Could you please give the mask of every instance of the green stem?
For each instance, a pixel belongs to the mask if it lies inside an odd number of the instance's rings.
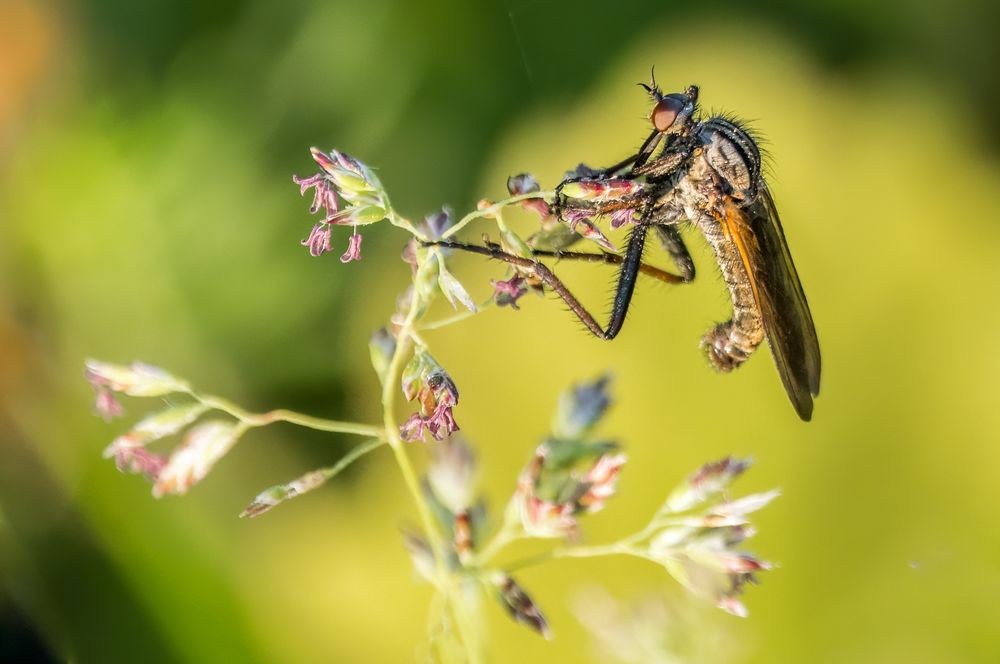
[[[579,558],[615,555],[630,555],[647,559],[651,559],[645,553],[623,542],[617,542],[612,544],[588,546],[574,546],[558,548],[514,561],[501,567],[506,571],[513,571],[545,562],[553,559],[574,557]]]
[[[339,421],[315,417],[284,409],[278,409],[262,413],[252,413],[229,400],[217,396],[200,394],[192,391],[190,395],[207,406],[227,413],[250,427],[257,427],[264,426],[278,422],[286,422],[321,431],[350,434],[384,439],[385,435],[381,427],[352,422]]]
[[[495,302],[492,297],[477,307],[478,311],[474,312],[467,309],[464,309],[451,316],[441,319],[420,325],[418,329],[424,331],[436,330],[467,319],[475,315]]]
[[[417,507],[423,527],[435,550],[435,559],[442,563],[438,550],[440,543],[440,533],[434,525],[431,513],[425,501],[412,465],[405,451],[403,442],[399,434],[399,426],[395,419],[394,413],[397,388],[404,360],[414,346],[411,331],[418,312],[418,307],[415,298],[399,333],[396,348],[387,370],[382,396],[384,432],[404,479],[406,485]]]
[[[436,576],[435,585],[444,596],[453,616],[458,635],[466,650],[470,662],[480,662],[480,655],[469,627],[455,598],[455,590],[443,557],[446,546],[434,521],[399,433],[399,425],[394,416],[396,395],[404,361],[411,351],[414,341],[413,332],[420,308],[415,293],[409,310],[398,334],[396,348],[386,373],[382,397],[384,432],[406,485],[417,508],[424,532],[428,538],[435,560]]]
[[[387,218],[390,223],[395,226],[403,229],[415,237],[420,241],[426,241],[428,238],[420,231],[407,219],[400,216],[392,209],[390,203],[390,209]]]
[[[470,562],[469,567],[483,568],[487,566],[493,558],[509,544],[525,536],[520,523],[513,515],[511,504],[508,505],[504,512],[504,520],[496,534],[475,554]]]
[[[409,330],[409,336],[417,346],[420,349],[427,349],[428,345],[422,337],[414,327],[413,329]]]
[[[521,201],[540,198],[544,200],[552,200],[555,196],[554,192],[533,192],[522,194],[504,199],[480,210],[477,210],[466,215],[453,226],[448,229],[442,234],[440,239],[444,240],[452,236],[461,230],[465,226],[476,219],[494,216],[500,210],[507,206]]]
[[[380,438],[373,438],[353,448],[333,465],[310,472],[288,483],[271,487],[260,494],[239,514],[240,518],[254,518],[260,516],[286,500],[317,488],[338,474],[357,459],[379,447],[386,445],[387,441]],[[241,422],[238,426],[246,428],[251,425]],[[321,477],[318,481],[314,478],[317,474]]]
[[[331,479],[356,460],[368,453],[388,443],[383,438],[373,438],[353,448],[336,463],[329,467],[320,470],[326,480]]]
[[[677,517],[663,516],[658,512],[642,530],[621,540],[621,543],[631,546],[651,538],[657,531],[667,527],[691,527],[691,524],[682,516]]]

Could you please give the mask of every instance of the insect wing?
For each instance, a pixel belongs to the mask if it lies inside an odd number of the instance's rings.
[[[819,392],[821,360],[817,336],[806,298],[790,254],[773,200],[765,184],[761,182],[757,197],[749,207],[741,208],[731,199],[726,199],[724,216],[727,235],[736,243],[757,304],[760,310],[765,333],[783,384],[800,417],[807,422],[812,417],[813,399]]]

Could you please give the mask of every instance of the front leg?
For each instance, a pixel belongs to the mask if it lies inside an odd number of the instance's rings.
[[[636,153],[611,166],[601,169],[593,169],[581,163],[570,176],[563,179],[556,189],[555,205],[557,212],[563,207],[576,207],[565,205],[564,200],[563,189],[566,185],[574,183],[591,183],[615,179],[629,180],[635,177],[638,169],[644,166],[664,136],[661,132],[654,130]],[[628,172],[620,172],[627,168]]]
[[[634,163],[628,175],[612,178],[605,177],[610,171],[594,171],[590,176],[566,178],[555,189],[554,211],[560,220],[566,220],[563,214],[564,210],[574,210],[594,216],[608,215],[618,211],[638,207],[642,199],[653,200],[662,200],[674,190],[675,178],[670,177],[687,162],[692,153],[685,144],[670,147],[653,161],[647,161],[642,152],[611,168],[617,170],[620,166]],[[614,227],[622,225],[624,217],[612,216]]]
[[[575,175],[565,178],[563,183],[590,179],[602,180],[617,177],[632,177],[635,173],[636,169],[644,165],[662,140],[663,134],[655,129],[635,154],[629,156],[614,165],[601,169],[592,169],[583,164],[577,167]],[[620,173],[624,168],[631,166],[627,173]]]
[[[669,151],[654,160],[633,168],[632,173],[633,177],[645,176],[649,180],[657,180],[670,175],[678,169],[685,161],[689,156],[686,150]]]
[[[633,155],[610,167],[598,172],[598,177],[602,179],[612,176],[619,171],[628,166],[632,166],[627,176],[628,177],[636,175],[636,171],[646,163],[664,136],[661,132],[654,130],[652,134],[646,139],[636,154]]]

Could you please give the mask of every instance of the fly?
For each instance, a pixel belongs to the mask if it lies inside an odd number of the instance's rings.
[[[678,229],[691,224],[703,234],[713,251],[732,301],[732,317],[709,330],[700,341],[713,367],[728,373],[744,363],[766,338],[785,389],[800,419],[811,420],[814,399],[819,393],[821,361],[817,336],[808,305],[787,245],[775,204],[762,174],[760,150],[750,133],[736,121],[720,115],[702,119],[698,113],[698,87],[690,86],[682,93],[663,94],[654,81],[649,85],[641,84],[652,97],[652,132],[636,153],[609,168],[594,170],[582,166],[556,188],[555,209],[560,219],[572,223],[598,216],[611,217],[613,226],[632,225],[624,255],[537,250],[533,259],[513,255],[490,243],[480,246],[454,242],[435,243],[502,259],[550,287],[596,337],[612,339],[621,331],[639,272],[673,283],[693,281],[695,267]],[[620,268],[610,319],[603,328],[547,266],[539,261],[540,256],[619,264]],[[651,232],[667,250],[680,274],[675,275],[642,263],[644,245]]]

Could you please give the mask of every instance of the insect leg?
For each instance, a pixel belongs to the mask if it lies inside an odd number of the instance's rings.
[[[613,165],[599,170],[596,175],[591,176],[595,178],[606,178],[631,165],[636,162],[640,155],[640,151]]]
[[[655,224],[654,229],[661,244],[670,255],[680,274],[680,282],[689,283],[694,280],[696,271],[693,261],[676,226]]]
[[[606,330],[603,335],[596,335],[606,339],[613,339],[619,332],[623,324],[633,294],[637,276],[642,262],[642,258],[646,237],[650,226],[647,213],[631,232],[619,276],[610,318]]]
[[[602,327],[558,277],[545,265],[539,261],[521,257],[505,252],[497,245],[480,246],[453,242],[429,242],[428,246],[439,246],[464,250],[494,258],[519,267],[531,273],[552,289],[567,305],[592,334],[603,339],[612,339],[618,334],[624,322],[626,313],[632,297],[637,277],[641,269],[643,249],[650,223],[645,219],[635,226],[630,236],[625,255],[621,260],[621,265],[611,314],[606,329]]]
[[[644,142],[636,153],[609,167],[597,170],[586,176],[565,178],[556,188],[555,206],[557,214],[561,218],[561,210],[565,207],[581,207],[576,205],[567,206],[561,192],[564,186],[569,183],[587,180],[598,180],[610,178],[616,176],[628,178],[635,177],[646,163],[664,136],[661,132],[654,130]],[[618,174],[623,169],[631,165],[631,168],[625,173]],[[663,159],[657,159],[657,163]]]
[[[677,151],[669,151],[651,162],[637,163],[633,168],[632,173],[632,177],[645,175],[648,178],[654,179],[668,175],[675,171],[684,161],[688,156],[687,150],[679,150]]]
[[[426,242],[424,246],[439,246],[444,248],[461,250],[486,256],[524,268],[524,260],[533,263],[530,259],[524,259],[502,251],[496,243],[489,243],[483,246],[451,241]],[[621,265],[626,259],[618,254],[607,252],[596,253],[555,250],[532,250],[533,255],[537,257],[555,258],[558,262],[565,260],[614,265]],[[679,275],[646,263],[641,263],[639,267],[639,273],[667,284],[687,283],[690,279],[683,275]]]
[[[622,163],[613,169],[607,169],[610,173],[632,162],[633,164],[630,174],[635,175],[638,169],[646,163],[657,147],[664,136],[660,131],[654,130],[652,134],[646,139],[634,157]]]
[[[584,262],[601,263],[613,265],[621,265],[625,259],[620,255],[608,252],[597,253],[562,251],[552,251],[534,250],[533,255],[541,257],[552,257],[559,261],[568,260],[574,260]],[[645,263],[640,263],[639,273],[669,284],[687,283],[691,279],[684,275],[678,275]]]
[[[634,174],[635,170],[646,162],[655,150],[663,136],[661,132],[654,130],[652,134],[647,138],[636,153],[611,166],[598,170],[588,178],[567,178],[562,184],[583,179],[604,179],[613,176],[623,169],[631,165],[630,174]]]

